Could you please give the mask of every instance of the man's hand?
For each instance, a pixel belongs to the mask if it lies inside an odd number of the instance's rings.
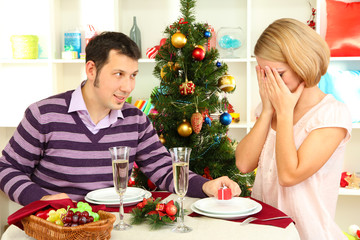
[[[58,194],[50,195],[46,195],[41,198],[40,200],[45,200],[43,201],[52,200],[66,199],[70,197],[65,193],[60,193]]]
[[[241,192],[241,190],[238,184],[230,179],[226,176],[224,176],[207,182],[203,184],[202,189],[206,195],[207,195],[210,197],[216,197],[217,199],[218,194],[218,190],[225,185],[226,186],[231,189],[232,195],[233,196],[239,196]]]

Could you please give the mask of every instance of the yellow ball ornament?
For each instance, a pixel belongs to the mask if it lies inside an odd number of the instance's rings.
[[[185,137],[186,137],[192,134],[192,129],[191,124],[184,119],[182,123],[178,126],[177,130],[180,136]]]
[[[172,35],[171,40],[172,45],[177,48],[181,48],[185,46],[187,42],[187,40],[186,36],[182,33],[178,31],[177,33],[176,31],[176,33]]]
[[[165,138],[164,137],[162,133],[159,137],[160,142],[164,145],[166,142]]]
[[[218,86],[222,91],[226,92],[230,92],[234,90],[236,85],[235,80],[236,79],[232,76],[227,74],[221,77],[220,78],[218,82]]]

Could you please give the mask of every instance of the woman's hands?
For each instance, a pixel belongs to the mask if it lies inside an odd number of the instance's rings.
[[[293,114],[294,109],[301,95],[305,85],[302,81],[295,90],[296,91],[291,92],[275,68],[271,68],[265,65],[265,69],[260,68],[260,66],[256,66],[256,70],[258,79],[259,86],[259,90],[263,105],[263,110],[269,110],[270,106],[275,110],[277,115],[282,114]]]
[[[267,93],[265,86],[265,71],[258,65],[257,64],[256,69],[257,77],[259,89],[259,93],[261,98],[262,104],[262,112],[268,112],[272,114],[274,110],[274,109],[270,100]]]

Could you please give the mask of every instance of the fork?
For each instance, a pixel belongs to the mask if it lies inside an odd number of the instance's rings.
[[[288,216],[278,216],[280,217],[275,217],[263,219],[261,219],[254,217],[250,217],[246,219],[242,222],[241,221],[240,225],[246,225],[251,222],[256,220],[263,221],[275,220],[280,219],[291,218]]]

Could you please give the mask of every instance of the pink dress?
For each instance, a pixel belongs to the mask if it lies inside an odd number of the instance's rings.
[[[331,95],[326,95],[321,101],[304,115],[294,126],[294,137],[297,150],[312,130],[325,127],[339,127],[347,129],[347,134],[333,154],[323,167],[313,175],[304,181],[296,185],[289,187],[283,187],[279,185],[278,180],[275,153],[276,132],[270,127],[266,141],[262,150],[258,164],[257,173],[253,188],[252,197],[271,205],[279,209],[294,219],[297,229],[302,240],[338,240],[347,239],[335,222],[334,220],[340,180],[343,164],[346,142],[350,139],[350,135],[352,126],[350,114],[345,105],[337,100]]]

